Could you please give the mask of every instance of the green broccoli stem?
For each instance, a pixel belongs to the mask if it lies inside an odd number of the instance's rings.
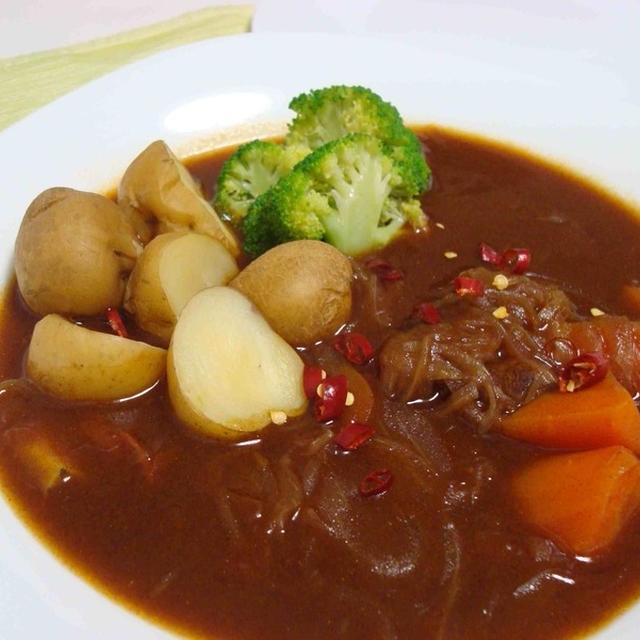
[[[384,226],[380,226],[384,205],[390,194],[390,175],[384,171],[379,158],[367,155],[357,158],[355,165],[343,167],[342,176],[335,176],[330,194],[335,207],[335,213],[325,213],[319,217],[326,231],[326,239],[337,248],[349,255],[355,255],[387,243],[400,228],[404,221],[400,218],[390,219]]]

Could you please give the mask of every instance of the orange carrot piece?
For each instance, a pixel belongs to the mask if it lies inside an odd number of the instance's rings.
[[[588,388],[573,393],[556,391],[545,393],[506,417],[497,425],[497,429],[507,436],[547,447],[573,449],[588,449],[616,445],[622,445],[640,454],[640,415],[629,392],[620,384],[612,374],[608,373],[602,381]]]
[[[581,353],[593,351],[598,351],[604,354],[609,361],[611,373],[633,394],[640,389],[640,322],[632,321],[623,316],[606,315],[595,319],[569,324],[567,336]]]
[[[590,451],[558,455],[537,460],[517,473],[512,480],[512,491],[519,509],[525,520],[562,547],[576,555],[588,555],[597,553],[613,542],[625,524],[640,505],[640,462],[626,447],[614,446]]]
[[[346,363],[342,363],[337,373],[346,375],[348,389],[354,396],[354,404],[345,408],[340,418],[341,423],[346,424],[352,421],[363,423],[367,423],[372,413],[374,401],[374,396],[370,386],[366,379],[353,367]]]

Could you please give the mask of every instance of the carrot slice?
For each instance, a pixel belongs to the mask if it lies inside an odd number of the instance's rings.
[[[537,460],[517,473],[512,480],[512,491],[519,509],[525,520],[562,547],[577,555],[594,554],[612,543],[625,524],[640,505],[640,462],[626,447],[614,446],[590,451],[558,455]]]
[[[590,320],[568,324],[568,337],[580,353],[595,351],[601,352],[607,357],[612,372],[619,381],[633,394],[640,389],[640,323],[629,320],[623,316],[616,316],[606,315]]]
[[[547,447],[573,449],[588,449],[616,445],[622,445],[640,454],[640,415],[629,392],[620,384],[612,374],[608,373],[604,379],[591,387],[571,393],[551,392],[542,395],[506,417],[497,425],[497,429],[507,436]]]
[[[353,422],[366,423],[369,419],[373,410],[374,400],[374,396],[370,386],[366,379],[353,367],[347,363],[343,363],[339,368],[339,373],[346,376],[348,389],[354,396],[354,404],[345,408],[341,416],[341,423],[346,424]]]

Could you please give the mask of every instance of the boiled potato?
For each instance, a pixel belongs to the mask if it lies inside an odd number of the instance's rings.
[[[187,424],[209,435],[232,438],[261,429],[272,421],[276,422],[304,411],[306,402],[302,381],[303,363],[295,350],[273,331],[251,302],[238,292],[228,287],[215,287],[198,292],[186,305],[176,324],[169,349],[167,375],[170,399],[178,416]]]
[[[202,197],[196,184],[191,175],[163,141],[158,140],[154,142],[138,155],[128,167],[120,183],[118,191],[118,203],[131,218],[142,241],[146,243],[157,233],[179,230],[190,230],[206,234],[218,240],[235,256],[239,254],[239,246],[234,234],[220,219],[210,204]]]
[[[128,273],[133,269],[136,259],[142,248],[131,225],[119,207],[101,195],[64,188],[53,188],[43,192],[32,202],[25,214],[17,237],[15,249],[15,270],[20,291],[27,305],[37,314],[58,313],[80,315],[93,315],[103,313],[107,307],[118,307],[122,302]]]
[[[258,308],[275,331],[292,345],[307,346],[331,335],[350,318],[352,300],[351,291],[352,267],[347,257],[327,243],[310,240],[300,240],[279,245],[271,249],[252,262],[231,281],[230,285],[248,297]]]
[[[235,260],[219,241],[201,234],[182,232],[160,234],[146,246],[130,277],[125,298],[125,308],[134,314],[138,326],[159,337],[168,343],[178,316],[190,298],[201,289],[225,284],[239,272]]]
[[[130,397],[149,388],[162,376],[165,370],[166,350],[144,343],[87,329],[71,322],[56,314],[46,316],[35,325],[27,355],[26,370],[29,377],[41,387],[52,394],[70,400],[90,400],[105,401]]]

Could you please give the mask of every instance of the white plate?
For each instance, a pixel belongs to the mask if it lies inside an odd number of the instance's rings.
[[[629,65],[617,65],[604,56],[592,57],[580,51],[548,50],[504,44],[472,36],[444,37],[434,33],[427,36],[380,38],[313,35],[239,36],[194,44],[154,56],[84,86],[0,133],[0,155],[3,159],[0,234],[0,273],[9,274],[13,242],[21,217],[30,200],[44,188],[60,185],[96,190],[112,184],[135,154],[152,140],[161,137],[178,150],[197,147],[221,129],[286,118],[288,99],[301,91],[334,83],[361,84],[372,88],[397,105],[407,121],[436,122],[466,129],[512,142],[566,164],[612,188],[621,195],[640,203],[640,84]],[[27,531],[4,500],[0,500],[0,638],[19,638],[160,638],[169,636],[121,608],[91,588],[64,566]],[[597,635],[598,640],[633,640],[640,625],[639,604]]]

